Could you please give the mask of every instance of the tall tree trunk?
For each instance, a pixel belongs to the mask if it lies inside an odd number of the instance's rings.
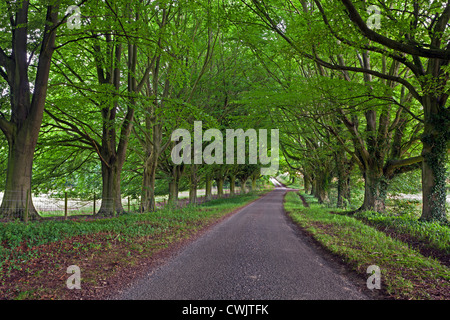
[[[358,209],[361,211],[368,211],[385,212],[385,203],[388,184],[388,180],[384,177],[382,169],[374,167],[369,167],[364,174],[365,186],[364,200],[362,206]]]
[[[351,202],[350,177],[348,176],[342,176],[338,178],[338,184],[337,189],[338,193],[337,202],[337,207],[340,208],[344,208],[348,206]]]
[[[212,198],[212,179],[210,174],[208,174],[206,175],[205,188],[205,199],[207,200],[211,200]]]
[[[230,195],[235,195],[236,191],[235,192],[236,183],[235,185],[236,177],[235,175],[230,175]]]
[[[350,202],[350,176],[353,166],[353,162],[347,160],[344,152],[336,152],[335,157],[337,173],[337,194],[338,192],[337,199],[337,207],[340,208],[346,207]]]
[[[192,204],[196,204],[197,202],[197,188],[198,184],[197,173],[197,165],[191,165],[190,171],[190,175],[189,194],[189,203]]]
[[[108,166],[102,161],[102,200],[101,205],[99,211],[95,214],[98,216],[114,216],[124,212],[124,210],[121,199],[120,185],[121,169],[121,165],[117,163],[113,163]]]
[[[241,186],[241,192],[239,193],[243,194],[247,193],[246,183],[248,178],[241,178],[239,179]]]
[[[177,183],[174,177],[169,182],[169,197],[168,202],[171,203],[176,203],[178,199],[178,192]]]
[[[155,124],[149,113],[146,118],[146,128],[149,132],[151,127],[152,135],[145,135],[145,142],[143,145],[146,151],[146,157],[144,161],[144,171],[141,194],[141,212],[151,212],[156,210],[155,193],[155,186],[156,172],[158,165],[159,158],[165,147],[162,146],[162,124]],[[153,112],[151,109],[149,112]]]
[[[102,163],[102,179],[103,183],[102,196],[102,203],[99,211],[96,215],[103,216],[113,216],[124,212],[121,195],[121,176],[123,165],[125,161],[128,144],[133,124],[135,100],[131,98],[129,107],[122,123],[119,138],[119,143],[115,142],[118,136],[116,127],[117,115],[119,108],[117,101],[113,102],[111,106],[107,106],[102,109],[102,121],[103,123],[102,142],[100,149],[100,159]],[[108,41],[114,50],[115,59],[111,66],[112,73],[106,72],[111,76],[105,77],[101,63],[97,67],[97,73],[99,84],[111,85],[114,89],[116,93],[120,91],[121,77],[120,69],[122,50],[122,46],[119,42],[114,44],[110,37]],[[136,82],[134,78],[136,65],[136,52],[137,48],[134,46],[129,46],[128,51],[128,65],[129,69],[128,92],[136,92]],[[99,53],[99,48],[94,49]]]
[[[152,212],[156,210],[155,189],[156,172],[157,164],[157,159],[153,152],[149,159],[148,158],[144,167],[142,186],[141,193],[141,207],[140,212]]]
[[[8,163],[6,175],[6,186],[4,195],[0,209],[0,215],[4,218],[13,220],[17,219],[24,220],[25,209],[28,208],[28,220],[39,220],[40,218],[31,200],[31,181],[33,158],[36,143],[27,139],[29,130],[22,128],[20,132],[15,134],[9,143]],[[27,193],[29,198],[28,205],[26,203]]]
[[[304,187],[304,191],[307,195],[307,193],[311,192],[311,180],[309,176],[310,175],[304,174],[303,175]]]
[[[55,45],[56,31],[55,26],[58,20],[59,1],[54,1],[52,5],[48,5],[40,51],[37,61],[36,73],[32,95],[30,90],[29,67],[28,28],[29,1],[22,1],[14,5],[15,19],[11,14],[11,30],[12,34],[11,53],[9,57],[4,50],[0,47],[0,66],[3,70],[3,76],[8,79],[11,108],[11,119],[7,120],[4,115],[0,116],[0,130],[5,134],[9,148],[5,192],[0,209],[0,217],[10,219],[23,219],[26,207],[28,207],[28,219],[33,220],[40,219],[31,199],[31,182],[34,153],[42,121],[47,92],[50,67]],[[26,204],[27,192],[29,192],[30,199]]]
[[[197,185],[194,183],[190,185],[189,192],[189,203],[192,204],[196,204],[197,202]]]
[[[328,195],[329,187],[331,180],[331,172],[327,169],[329,168],[321,168],[320,170],[316,170],[316,174],[314,182],[314,196],[318,199],[318,203],[322,204],[323,203],[327,202],[329,199]]]
[[[420,220],[427,221],[448,221],[446,214],[446,173],[448,145],[448,128],[450,120],[446,118],[442,107],[439,103],[436,98],[427,96],[424,99],[425,123],[422,139],[423,147],[422,154],[423,158],[422,167],[422,189],[423,201],[422,214]]]
[[[152,70],[152,79],[145,77],[146,91],[147,97],[152,98],[153,102],[149,104],[146,109],[145,122],[144,139],[140,142],[145,151],[144,166],[144,173],[141,194],[141,211],[148,212],[156,211],[155,193],[154,195],[156,169],[157,169],[159,158],[165,148],[162,144],[163,126],[161,120],[157,114],[156,110],[164,110],[164,99],[169,95],[170,87],[170,81],[166,80],[161,98],[155,98],[159,96],[159,73],[161,53],[155,53],[154,60],[148,70]],[[165,25],[166,21],[166,14],[164,10],[164,15],[162,24]],[[161,39],[159,39],[159,45],[161,45]]]
[[[252,179],[251,188],[252,191],[256,191],[257,190],[257,186],[256,182],[258,177],[254,175],[252,175]]]
[[[311,185],[310,195],[313,195],[313,197],[316,193],[316,181],[317,180],[313,179],[312,178]]]
[[[178,202],[179,185],[179,181],[180,181],[183,169],[183,167],[178,165],[174,165],[172,166],[171,167],[171,179],[169,183],[169,203],[174,203]]]
[[[221,198],[223,197],[224,193],[224,188],[223,190],[224,184],[224,177],[219,177],[215,179],[217,186],[218,197]]]
[[[319,177],[319,178],[316,182],[315,196],[318,200],[318,204],[322,204],[328,201],[328,188],[325,182]]]
[[[166,164],[165,168],[165,172],[169,174],[170,175],[169,186],[169,197],[168,202],[172,204],[178,202],[179,183],[183,173],[184,169],[184,165],[177,165],[172,163],[167,158],[165,162],[161,163],[161,165]],[[175,144],[172,144],[172,149],[174,145]]]

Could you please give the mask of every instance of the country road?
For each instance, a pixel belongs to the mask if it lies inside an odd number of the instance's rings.
[[[190,244],[166,263],[111,299],[132,300],[296,300],[300,299],[317,300],[339,300],[372,299],[365,293],[364,283],[350,280],[336,263],[322,256],[319,251],[305,241],[285,215],[282,204],[286,188],[278,187],[275,190],[244,208],[214,227],[202,236]]]

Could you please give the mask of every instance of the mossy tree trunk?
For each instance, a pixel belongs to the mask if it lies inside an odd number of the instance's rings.
[[[309,175],[305,173],[303,173],[304,190],[304,191],[306,194],[311,192],[311,179]]]
[[[351,172],[353,168],[354,163],[352,159],[348,160],[344,152],[336,152],[335,155],[336,166],[337,176],[337,202],[336,204],[338,208],[342,208],[347,206],[350,202],[351,193],[350,186],[350,178]]]
[[[257,189],[257,180],[260,176],[260,172],[258,168],[258,170],[252,174],[251,179],[251,189],[252,191],[256,191]]]
[[[218,196],[220,198],[222,198],[224,195],[224,183],[225,177],[221,176],[217,177],[216,177],[215,181],[216,181]]]
[[[239,193],[244,194],[248,193],[247,192],[247,188],[246,185],[248,178],[249,177],[240,177],[239,180],[241,187],[241,192]]]
[[[169,200],[168,198],[169,203],[176,203],[178,200],[179,186],[180,180],[184,170],[184,165],[175,165],[175,164],[170,166],[170,169],[171,179],[169,182]]]
[[[315,188],[315,192],[314,196],[318,199],[318,203],[322,204],[328,201],[329,199],[329,194],[328,196],[331,179],[331,172],[326,169],[328,168],[323,168],[317,171],[316,170]]]
[[[212,178],[210,174],[207,174],[205,180],[205,199],[207,200],[211,200],[212,198],[212,182],[213,182]]]
[[[235,175],[231,175],[229,176],[230,182],[230,195],[235,195],[236,191],[235,189],[236,187],[236,177]]]
[[[424,99],[425,123],[422,139],[423,146],[422,155],[423,159],[422,166],[422,189],[423,201],[422,214],[420,219],[426,221],[448,221],[446,214],[446,175],[448,151],[448,141],[450,137],[450,115],[448,110],[444,110],[443,105],[435,97],[427,96]]]
[[[371,168],[364,173],[365,184],[365,188],[364,199],[363,203],[359,210],[366,211],[372,210],[370,211],[385,212],[386,191],[387,193],[388,182],[385,178],[380,170],[375,168]]]
[[[141,209],[140,207],[141,212],[152,212],[156,210],[155,187],[156,176],[157,160],[157,155],[156,157],[157,152],[154,150],[150,156],[147,160],[144,168],[142,184],[141,195]]]
[[[189,186],[189,203],[191,204],[195,204],[197,203],[197,199],[198,179],[198,165],[192,164],[190,167]]]

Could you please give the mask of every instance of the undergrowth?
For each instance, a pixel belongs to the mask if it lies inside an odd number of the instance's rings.
[[[331,252],[338,256],[354,270],[365,278],[370,276],[366,274],[368,266],[375,265],[381,267],[382,281],[382,289],[388,296],[398,299],[450,299],[450,269],[434,259],[424,256],[404,242],[392,238],[383,232],[367,224],[362,220],[352,216],[329,212],[332,210],[316,203],[311,196],[303,195],[309,204],[310,208],[305,208],[298,194],[291,192],[286,195],[285,202],[285,208],[292,220],[307,232],[311,234],[317,241]],[[391,225],[395,225],[399,228],[404,228],[405,232],[415,232],[426,241],[431,241],[444,250],[448,250],[448,232],[447,227],[399,219],[394,221],[391,217],[383,217],[373,213],[360,213],[368,219]]]

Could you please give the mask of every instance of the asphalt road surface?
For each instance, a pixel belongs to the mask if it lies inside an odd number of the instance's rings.
[[[218,224],[201,237],[189,245],[166,263],[121,293],[114,299],[129,300],[242,300],[339,300],[370,299],[364,292],[363,286],[351,280],[332,262],[324,258],[300,237],[284,213],[282,202],[286,189],[280,187]]]

